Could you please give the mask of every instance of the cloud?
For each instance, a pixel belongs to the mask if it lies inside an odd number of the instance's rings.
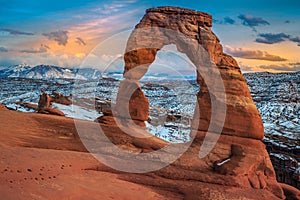
[[[225,17],[224,20],[224,24],[232,24],[230,25],[235,24],[235,20],[233,20],[233,19],[229,17]]]
[[[126,0],[122,1],[118,0],[114,0],[116,1],[111,1],[110,3],[102,5],[101,7],[91,10],[94,12],[96,12],[103,15],[111,15],[113,13],[117,13],[121,12],[125,8],[131,5],[133,5],[137,3],[137,0]]]
[[[251,27],[253,30],[253,31],[257,32],[256,31],[255,27],[262,25],[269,25],[271,24],[267,21],[259,17],[255,17],[251,15],[247,14],[242,14],[237,17],[242,20],[242,24],[245,26]]]
[[[300,63],[293,63],[277,65],[268,65],[252,66],[244,65],[241,63],[239,63],[240,66],[242,71],[245,72],[266,72],[264,71],[273,72],[296,72],[300,71]]]
[[[237,57],[247,59],[265,60],[268,61],[287,61],[287,59],[281,57],[276,55],[272,55],[265,51],[255,50],[246,49],[242,48],[234,48],[227,46],[224,49],[226,53],[227,53],[235,57]]]
[[[259,68],[266,70],[281,71],[294,72],[300,71],[300,65],[261,65],[263,66],[259,66]]]
[[[40,48],[38,49],[28,49],[18,51],[21,53],[28,53],[32,54],[45,53],[50,49],[47,45],[41,44]]]
[[[43,33],[43,36],[47,37],[49,40],[53,40],[57,42],[59,45],[66,46],[66,45],[68,42],[68,33],[70,32],[66,31],[59,30],[59,31],[47,33]]]
[[[241,62],[239,62],[239,65],[242,72],[249,72],[258,71],[254,68],[256,67],[250,67],[252,66],[245,65]]]
[[[290,23],[290,20],[286,20],[287,21],[283,22],[287,24]]]
[[[269,44],[273,44],[278,43],[285,41],[285,40],[290,38],[290,35],[288,35],[284,33],[273,34],[271,33],[262,33],[258,35],[260,37],[255,40],[255,41],[259,43]]]
[[[217,20],[213,19],[213,23],[220,24],[227,24],[231,25],[235,24],[235,20],[227,16],[226,18],[225,16],[223,20]]]
[[[77,37],[75,42],[80,45],[84,45],[85,47],[86,43],[82,38],[78,37]]]
[[[298,46],[300,46],[300,37],[299,36],[297,37],[290,37],[290,41],[298,43]]]
[[[0,52],[8,52],[8,49],[4,47],[0,47]]]
[[[289,65],[296,66],[300,67],[298,66],[300,66],[300,62],[295,62],[297,63],[289,63]]]
[[[0,31],[8,32],[9,34],[14,35],[34,35],[34,34],[29,32],[25,32],[17,30],[6,28],[1,28]]]
[[[273,33],[262,33],[257,36],[259,36],[255,41],[259,43],[269,44],[273,44],[278,43],[285,41],[289,41],[294,42],[298,44],[299,47],[300,45],[300,36],[296,37],[283,33],[271,34]]]

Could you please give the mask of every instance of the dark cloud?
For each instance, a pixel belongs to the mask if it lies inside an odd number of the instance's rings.
[[[61,45],[65,46],[68,42],[68,33],[70,32],[66,31],[63,31],[59,30],[59,31],[47,33],[43,33],[43,36],[47,37],[50,40],[56,41],[59,45]]]
[[[228,24],[232,25],[235,24],[235,20],[229,17],[224,17],[224,19],[222,20],[217,20],[213,19],[213,23],[218,24]]]
[[[267,21],[259,17],[255,17],[251,15],[245,14],[247,15],[243,14],[242,14],[237,17],[242,20],[242,24],[245,26],[251,27],[254,31],[256,31],[255,28],[256,27],[260,25],[269,25],[271,24]]]
[[[0,47],[0,52],[8,52],[8,49],[4,47]]]
[[[261,69],[268,70],[282,71],[293,72],[295,72],[300,71],[300,65],[293,65],[295,66],[291,65],[263,65],[258,67]]]
[[[283,22],[287,24],[290,23],[290,20],[286,20],[287,21]]]
[[[25,32],[17,30],[6,28],[1,28],[0,31],[8,32],[9,34],[14,35],[34,35],[34,34],[29,32]]]
[[[50,49],[50,47],[44,44],[42,44],[40,45],[47,49]]]
[[[235,24],[235,20],[229,17],[225,17],[224,20],[224,24],[232,24],[230,25]]]
[[[255,41],[259,43],[269,44],[273,44],[278,43],[285,41],[289,41],[294,42],[298,44],[299,47],[300,45],[300,36],[296,37],[283,33],[271,34],[273,33],[264,33],[257,35],[259,36]]]
[[[78,37],[77,37],[75,42],[80,45],[84,45],[85,47],[86,44],[84,40],[82,38]]]
[[[38,49],[29,49],[21,50],[18,52],[25,53],[35,54],[42,53],[46,53],[50,48],[46,45],[41,44],[40,48]]]
[[[218,24],[220,23],[219,20],[213,19],[212,18],[212,22]]]
[[[297,63],[289,63],[289,65],[296,66],[300,66],[300,62],[295,62]]]
[[[262,33],[258,35],[260,37],[255,40],[255,41],[259,43],[269,44],[273,44],[282,42],[290,38],[290,35],[288,35],[284,33],[273,34],[271,33]]]
[[[276,55],[272,55],[265,51],[255,50],[250,50],[241,48],[237,48],[225,47],[225,52],[235,57],[238,57],[246,59],[267,60],[265,61],[287,61],[287,59],[281,57]]]

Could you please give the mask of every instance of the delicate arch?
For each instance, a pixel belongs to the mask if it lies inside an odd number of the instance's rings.
[[[201,88],[197,96],[199,109],[195,110],[193,122],[193,128],[202,131],[210,131],[214,132],[214,127],[218,127],[222,125],[222,133],[225,134],[251,138],[262,139],[264,134],[262,122],[260,115],[252,99],[244,77],[241,72],[237,62],[230,56],[224,54],[219,40],[211,30],[212,18],[208,14],[191,10],[171,7],[160,7],[147,10],[145,15],[130,36],[127,43],[126,51],[124,55],[125,64],[124,73],[125,80],[121,82],[117,99],[116,115],[122,118],[128,118],[142,122],[148,119],[149,102],[143,93],[140,87],[139,81],[146,73],[150,65],[154,62],[157,53],[164,45],[175,44],[179,52],[185,53],[197,68],[197,81]],[[226,103],[227,109],[226,113],[219,113],[221,120],[221,115],[226,114],[224,125],[220,122],[215,110],[212,110],[212,101],[221,105]],[[216,76],[221,74],[222,84],[218,83]],[[226,99],[219,98],[220,93],[226,92]],[[220,85],[224,85],[226,91],[223,91]],[[133,94],[128,98],[128,93]],[[212,121],[212,115],[214,115],[214,121]],[[217,66],[213,69],[212,65]]]

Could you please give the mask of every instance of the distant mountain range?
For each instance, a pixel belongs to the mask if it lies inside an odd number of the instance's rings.
[[[23,65],[14,65],[16,66],[5,67],[1,67],[0,70],[0,78],[9,78],[16,77],[20,78],[41,79],[56,79],[60,78],[67,79],[80,79],[85,80],[94,79],[98,79],[103,76],[119,76],[123,73],[119,72],[108,72],[104,73],[101,71],[96,69],[88,68],[65,68],[57,66],[45,65],[39,65],[32,67],[33,66]]]
[[[33,67],[28,65],[13,65],[15,66],[4,67],[0,67],[0,78],[12,78],[16,77],[19,78],[38,79],[42,79],[46,80],[53,79],[76,79],[85,80],[98,79],[102,77],[106,77],[110,78],[119,79],[123,77],[123,72],[117,71],[108,71],[103,72],[103,71],[91,68],[66,68],[57,66],[45,65],[38,65]],[[148,72],[142,81],[161,80],[175,80],[183,78],[189,80],[195,80],[195,75],[186,75],[182,76],[177,74],[173,75],[167,74],[169,73]]]
[[[85,80],[98,79],[102,77],[106,77],[110,78],[119,79],[123,77],[123,72],[117,71],[113,71],[103,72],[103,71],[91,68],[66,68],[57,66],[45,65],[30,66],[25,64],[16,65],[7,67],[0,67],[0,78],[12,78],[17,77],[17,78],[40,79],[48,80],[51,79],[76,79]],[[187,80],[194,80],[196,79],[195,75],[184,75],[182,76],[179,74],[170,75],[170,74],[162,72],[148,72],[145,77],[143,77],[142,81],[161,80],[175,80],[183,78]],[[273,73],[265,72],[259,72],[255,73],[249,73],[257,76],[266,76]],[[289,77],[289,73],[279,73],[276,77],[284,78]],[[295,74],[300,74],[300,72],[295,72]]]

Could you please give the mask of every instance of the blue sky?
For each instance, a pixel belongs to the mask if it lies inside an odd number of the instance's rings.
[[[4,1],[0,0],[0,64],[5,66],[23,63],[32,65],[43,64],[50,64],[68,67],[77,67],[93,49],[106,38],[123,30],[130,30],[137,24],[144,14],[146,8],[160,6],[179,6],[209,13],[214,18],[213,30],[220,39],[225,52],[235,57],[238,61],[243,71],[269,71],[273,72],[288,71],[300,71],[300,2],[295,0],[267,0],[263,1],[253,0],[246,0],[242,1],[230,0],[167,1],[167,0],[153,2],[149,1],[129,0],[106,1],[92,0],[79,1],[53,0],[26,1],[16,0]]]

